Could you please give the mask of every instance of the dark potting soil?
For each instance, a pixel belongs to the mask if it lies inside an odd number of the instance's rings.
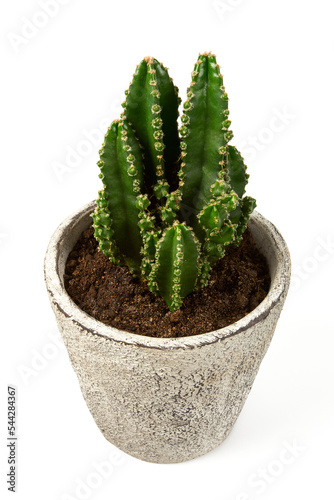
[[[245,231],[242,242],[238,248],[228,248],[225,256],[213,266],[208,285],[189,295],[185,298],[181,309],[175,312],[170,312],[164,300],[150,292],[147,286],[131,275],[127,268],[115,265],[102,253],[98,250],[92,226],[82,234],[67,260],[65,271],[65,288],[73,300],[81,309],[99,321],[125,331],[155,337],[182,337],[204,333],[224,327],[242,318],[254,309],[267,295],[270,284],[269,270],[265,259],[259,252],[248,229]]]

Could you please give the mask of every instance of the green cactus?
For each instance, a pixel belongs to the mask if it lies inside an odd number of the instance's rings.
[[[145,58],[138,66],[126,95],[126,100],[124,104],[124,116],[134,129],[139,142],[142,146],[145,162],[145,186],[148,193],[152,194],[152,187],[156,198],[160,199],[167,194],[169,187],[176,188],[178,166],[180,153],[177,121],[179,100],[178,95],[178,90],[174,85],[168,74],[167,69],[154,58]]]
[[[178,129],[178,91],[163,65],[153,58],[146,58],[138,65],[123,104],[124,110],[119,120],[113,122],[106,133],[98,164],[104,188],[99,193],[96,210],[92,216],[99,249],[115,263],[128,266],[131,272],[146,282],[150,290],[163,298],[172,312],[181,307],[183,300],[188,294],[207,283],[212,265],[225,255],[226,247],[239,245],[250,216],[256,205],[254,199],[244,195],[248,177],[243,159],[236,148],[228,144],[233,136],[230,127],[228,101],[216,57],[210,53],[202,53],[195,65],[183,110],[180,129]]]

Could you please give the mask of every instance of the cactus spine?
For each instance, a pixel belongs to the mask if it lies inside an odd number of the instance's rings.
[[[183,299],[196,288],[206,285],[212,265],[223,256],[228,245],[239,245],[256,200],[243,195],[248,178],[242,157],[236,148],[228,144],[233,136],[230,128],[228,101],[216,57],[210,53],[200,54],[195,65],[183,110],[180,131],[177,124],[179,99],[177,90],[163,65],[153,58],[146,58],[138,65],[123,105],[124,111],[119,121],[115,120],[108,129],[100,154],[99,166],[103,183],[93,217],[96,237],[101,251],[117,264],[126,264],[133,274],[142,277],[151,291],[163,297],[169,308],[173,311],[181,307]]]

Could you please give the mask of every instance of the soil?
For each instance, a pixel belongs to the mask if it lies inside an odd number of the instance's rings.
[[[147,286],[131,275],[127,268],[115,265],[102,253],[98,250],[92,226],[81,234],[81,236],[68,258],[65,270],[65,288],[75,303],[89,315],[106,324],[128,332],[155,337],[182,337],[204,333],[224,327],[242,318],[254,309],[267,295],[270,284],[269,270],[265,259],[259,252],[248,229],[245,231],[242,242],[238,248],[228,248],[225,256],[212,267],[209,284],[186,297],[180,310],[171,313],[164,300],[150,292]]]

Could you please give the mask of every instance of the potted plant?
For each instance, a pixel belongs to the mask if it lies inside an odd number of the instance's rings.
[[[287,247],[281,235],[271,223],[254,210],[256,200],[244,195],[248,176],[241,154],[229,143],[231,137],[227,95],[215,56],[210,53],[198,55],[178,129],[178,92],[163,65],[153,58],[145,58],[137,68],[126,96],[123,114],[108,129],[100,154],[99,164],[103,186],[96,202],[88,204],[62,223],[52,237],[45,257],[45,278],[51,304],[87,405],[104,436],[123,451],[143,460],[160,463],[181,462],[201,455],[215,448],[227,437],[243,406],[271,339],[288,291],[290,275],[290,261]],[[64,271],[68,256],[82,232],[92,224],[91,216],[100,250],[118,265],[125,265],[155,293],[163,298],[171,311],[178,311],[189,294],[207,285],[212,266],[223,257],[229,246],[238,247],[247,225],[258,248],[265,257],[270,271],[271,283],[267,296],[254,310],[238,321],[218,330],[185,337],[154,338],[117,329],[100,322],[80,309],[69,296],[64,285]]]

